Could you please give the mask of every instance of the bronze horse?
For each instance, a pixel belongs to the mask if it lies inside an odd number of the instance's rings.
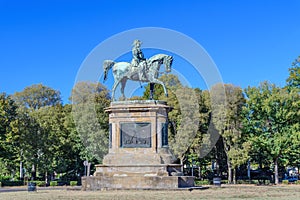
[[[153,99],[153,90],[155,82],[162,85],[164,90],[165,95],[168,96],[167,90],[163,82],[158,79],[159,71],[162,64],[165,66],[165,70],[167,73],[171,71],[171,67],[173,59],[173,57],[165,54],[158,54],[153,56],[144,62],[141,62],[138,67],[132,67],[131,63],[125,62],[115,62],[111,60],[105,60],[103,64],[104,74],[104,82],[107,78],[107,73],[112,67],[114,79],[114,84],[112,90],[112,101],[114,101],[115,91],[120,82],[121,84],[121,90],[122,98],[126,99],[125,98],[124,90],[127,80],[137,81],[142,82],[150,82],[150,99]],[[145,76],[138,76],[141,74],[141,70],[143,70],[142,73]]]

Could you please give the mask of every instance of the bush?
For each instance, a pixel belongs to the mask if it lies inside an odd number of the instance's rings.
[[[271,181],[269,180],[258,180],[258,185],[267,185],[271,184]]]
[[[31,182],[35,182],[37,186],[41,187],[45,187],[46,186],[46,182],[44,181],[33,181]]]
[[[299,184],[300,186],[300,180],[297,180],[296,182],[295,180],[295,184]]]
[[[77,181],[70,181],[70,186],[75,186],[79,183]]]
[[[11,176],[0,176],[0,182],[3,181],[9,181],[11,178]]]
[[[195,180],[195,185],[209,185],[210,183],[210,181],[208,180]]]
[[[287,180],[282,180],[282,184],[288,184],[290,182]]]
[[[57,186],[58,184],[58,182],[56,181],[50,181],[50,186]]]
[[[258,180],[237,180],[237,184],[258,184],[259,183]]]
[[[24,182],[22,181],[11,181],[7,180],[9,181],[5,180],[7,181],[1,181],[3,187],[4,186],[20,186],[24,185]]]
[[[221,184],[228,184],[228,180],[221,180]]]

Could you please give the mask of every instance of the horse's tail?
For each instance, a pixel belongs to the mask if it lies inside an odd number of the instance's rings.
[[[110,60],[106,60],[103,62],[104,76],[104,82],[107,78],[107,74],[108,72],[112,67],[115,63],[114,61]]]

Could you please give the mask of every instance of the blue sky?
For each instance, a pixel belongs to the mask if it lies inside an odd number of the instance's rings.
[[[113,35],[131,29],[145,27],[159,27],[171,29],[182,33],[194,39],[204,48],[214,61],[218,68],[225,83],[232,83],[241,87],[256,86],[261,82],[267,80],[280,86],[284,86],[288,73],[288,69],[295,58],[300,55],[300,35],[299,16],[300,1],[296,0],[265,0],[223,1],[219,0],[167,1],[95,1],[57,0],[31,1],[0,0],[0,76],[0,92],[11,94],[33,84],[41,83],[60,91],[66,104],[78,71],[85,58],[97,45]],[[203,85],[194,83],[192,87],[201,87]]]

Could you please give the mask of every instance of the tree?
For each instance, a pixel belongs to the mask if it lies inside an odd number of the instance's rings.
[[[0,157],[3,164],[1,168],[6,166],[7,170],[2,169],[2,171],[7,171],[12,172],[15,168],[13,167],[15,163],[14,164],[16,158],[16,154],[14,150],[13,144],[9,143],[8,139],[8,135],[12,130],[12,124],[16,122],[17,118],[17,106],[11,97],[11,96],[6,95],[5,93],[1,93],[0,96]]]
[[[232,183],[232,179],[235,184],[235,175],[236,167],[246,162],[248,158],[248,154],[249,144],[244,142],[245,141],[241,131],[242,109],[245,103],[245,100],[242,89],[233,85],[229,84],[217,84],[211,88],[212,115],[212,120],[216,129],[217,129],[222,138],[225,152],[227,156],[228,178],[228,183]]]
[[[1,121],[0,125],[1,129],[1,140],[0,138],[2,156],[1,156],[4,160],[12,173],[15,174],[17,162],[20,162],[20,167],[23,168],[23,162],[25,159],[33,163],[37,163],[37,153],[38,155],[37,147],[40,140],[37,140],[38,136],[36,135],[39,133],[37,124],[35,122],[29,115],[23,107],[18,107],[10,96],[6,96],[5,94],[0,94],[0,105]],[[19,176],[22,177],[22,174]]]
[[[36,84],[25,88],[22,92],[16,92],[14,95],[15,100],[21,105],[25,106],[27,108],[33,109],[35,110],[45,106],[51,106],[59,104],[61,104],[61,101],[60,92],[48,87],[41,84]]]
[[[290,68],[289,69],[289,76],[287,80],[287,86],[290,90],[292,88],[300,90],[300,56],[292,63],[292,67]]]
[[[61,173],[70,171],[75,170],[74,174],[79,170],[78,163],[80,161],[80,154],[81,146],[81,142],[77,133],[73,126],[74,123],[71,122],[71,106],[69,105],[61,106],[63,105],[57,105],[51,106],[43,107],[32,113],[33,116],[36,120],[40,127],[43,132],[42,137],[44,142],[40,149],[39,166],[39,171],[45,174],[46,181],[49,172],[54,172]]]
[[[45,142],[43,139],[47,140],[45,136],[45,131],[36,121],[34,113],[39,109],[46,106],[53,106],[61,104],[60,92],[48,87],[41,84],[37,84],[25,88],[22,92],[16,92],[13,96],[16,101],[20,107],[19,111],[20,118],[25,120],[23,124],[24,125],[28,124],[28,128],[19,128],[22,127],[19,123],[17,131],[13,134],[18,135],[26,135],[26,140],[23,141],[25,147],[31,155],[28,155],[28,160],[32,162],[32,178],[35,179],[36,177],[36,172],[37,164],[41,161],[40,159],[42,154],[42,150],[43,146],[41,145]],[[18,141],[19,138],[12,135],[11,139]],[[28,138],[37,138],[40,140],[28,140]],[[31,134],[27,135],[29,131]],[[27,149],[31,149],[33,151],[30,151]]]
[[[194,90],[190,88],[186,87],[177,88],[175,92],[177,100],[179,104],[180,114],[177,118],[176,127],[176,131],[174,136],[170,142],[170,147],[173,151],[175,155],[179,158],[182,164],[186,158],[186,154],[189,150],[196,136],[199,129],[199,106],[197,97]]]
[[[264,159],[269,160],[274,164],[275,184],[279,184],[278,171],[278,162],[283,158],[294,152],[299,150],[300,137],[299,124],[300,114],[299,110],[300,106],[300,95],[294,90],[288,91],[287,89],[283,89],[264,81],[259,87],[248,87],[245,91],[248,99],[245,107],[246,115],[243,123],[245,130],[250,134],[254,149],[251,150],[257,153],[257,151],[266,153],[261,155],[264,156]]]
[[[203,147],[202,139],[202,135],[205,130],[205,126],[208,124],[202,124],[198,121],[207,122],[208,118],[207,110],[206,105],[199,105],[208,99],[201,98],[202,92],[198,89],[194,89],[183,86],[177,76],[170,74],[164,75],[159,78],[166,85],[169,95],[169,96],[165,98],[162,86],[156,84],[154,91],[154,99],[157,99],[167,101],[168,105],[174,109],[168,114],[169,124],[169,145],[175,156],[180,159],[181,165],[183,162],[187,162],[188,154],[195,153],[195,156],[200,156],[201,147]],[[148,99],[150,95],[150,90],[149,83],[144,94],[144,98]],[[201,111],[203,115],[200,114]]]
[[[7,132],[7,142],[10,143],[15,153],[15,160],[20,161],[20,168],[23,168],[24,160],[28,164],[32,164],[32,178],[35,179],[36,175],[36,167],[39,161],[39,154],[41,153],[40,148],[43,144],[43,134],[38,124],[34,118],[30,116],[28,109],[24,109],[23,107],[19,107],[17,110],[16,120],[11,123],[11,131]],[[27,170],[29,167],[27,164]]]
[[[167,98],[164,94],[163,88],[161,85],[155,84],[154,89],[154,99],[157,99],[162,100],[167,102],[169,106],[173,108],[171,112],[168,113],[169,125],[169,133],[168,138],[170,146],[174,140],[175,136],[177,132],[177,128],[178,128],[180,124],[179,123],[181,113],[180,110],[180,106],[177,98],[175,93],[177,89],[182,87],[182,85],[177,76],[171,74],[167,74],[160,77],[159,80],[163,81],[168,91],[168,96]],[[145,91],[143,95],[143,99],[149,99],[150,95],[150,84],[148,84]]]
[[[182,86],[181,82],[179,81],[178,77],[172,74],[166,74],[159,77],[159,80],[163,82],[165,85],[168,91],[169,94],[172,95],[176,89]],[[153,99],[162,99],[166,100],[167,99],[164,95],[164,91],[162,86],[159,84],[155,84],[154,88],[154,92]],[[150,97],[150,84],[148,84],[143,95],[144,99],[149,99]]]
[[[79,82],[73,88],[71,97],[72,101],[72,114],[75,124],[78,133],[85,148],[83,155],[84,159],[92,160],[97,159],[99,163],[102,161],[103,157],[108,151],[108,132],[109,127],[108,120],[108,115],[104,109],[110,105],[110,96],[108,90],[104,86],[99,83],[83,82]]]
[[[62,141],[66,141],[67,142],[63,142],[63,144],[61,148],[62,149],[62,153],[66,159],[71,158],[69,161],[71,166],[74,170],[73,173],[79,174],[79,172],[82,172],[81,174],[83,174],[83,169],[83,165],[82,165],[84,157],[85,147],[76,128],[72,113],[72,105],[70,104],[66,104],[63,109],[65,114],[64,123],[64,127],[67,131],[68,135],[63,138]],[[70,151],[71,148],[71,153]],[[67,152],[69,153],[64,153]]]

